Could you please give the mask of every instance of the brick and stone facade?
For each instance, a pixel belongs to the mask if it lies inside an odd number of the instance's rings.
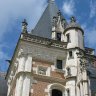
[[[49,0],[48,5],[43,14],[43,15],[37,24],[35,28],[31,32],[31,33],[27,32],[27,23],[25,19],[22,23],[22,32],[19,39],[13,56],[11,60],[11,63],[8,70],[6,77],[8,87],[8,91],[7,96],[95,96],[96,91],[92,89],[92,91],[90,88],[95,81],[96,80],[96,75],[92,76],[94,72],[96,72],[95,68],[91,65],[96,61],[96,57],[94,54],[94,50],[90,48],[85,48],[84,45],[84,32],[82,28],[81,28],[79,24],[77,24],[76,19],[72,16],[70,23],[67,22],[60,11],[55,4],[55,0]],[[93,80],[93,77],[94,77],[95,80]]]

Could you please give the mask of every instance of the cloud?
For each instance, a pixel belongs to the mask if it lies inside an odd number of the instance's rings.
[[[95,1],[91,0],[90,3],[90,18],[94,18],[92,17],[96,16],[96,1],[94,0]]]
[[[7,54],[4,53],[4,52],[0,50],[0,60],[4,60],[5,58],[5,61],[8,57]]]
[[[87,28],[89,27],[85,27],[85,43],[87,43],[87,46],[92,47],[94,47],[96,50],[96,45],[95,47],[96,43],[96,27],[94,26],[90,26],[92,27]]]
[[[42,13],[46,6],[47,5],[46,0],[0,0],[0,65],[2,70],[6,70],[6,66],[5,62],[6,64],[5,60],[11,57],[10,55],[11,51],[10,53],[9,48],[13,46],[14,45],[11,45],[11,39],[14,38],[14,36],[13,35],[16,34],[17,28],[18,30],[18,25],[20,28],[20,25],[16,24],[18,21],[19,23],[22,22],[23,19],[26,18],[28,22],[28,26],[29,24],[28,29],[31,30],[35,26]],[[12,37],[10,40],[10,45],[8,41],[4,41],[4,38],[11,38],[7,36],[10,34],[12,34],[9,36],[13,36]],[[7,52],[4,50],[7,49]],[[16,30],[14,30],[15,28]],[[14,34],[13,33],[14,31]]]
[[[29,25],[30,30],[36,23],[41,14],[42,13],[45,6],[46,0],[0,0],[0,39],[1,41],[4,37],[4,34],[7,32],[8,28],[12,27],[12,25],[9,25],[12,23],[14,25],[13,23],[16,23],[15,20],[19,20],[18,21],[22,18],[24,18],[28,19]]]
[[[6,53],[1,50],[0,51],[0,71],[5,71],[8,67],[9,66],[5,64],[6,62],[7,59],[8,61],[8,55]]]
[[[74,14],[75,12],[75,4],[74,0],[72,0],[68,1],[70,0],[66,1],[68,0],[64,1],[63,8],[62,8],[65,14],[69,15],[69,16]]]
[[[9,59],[8,53],[7,55],[6,51],[5,53],[3,49],[5,48],[9,48],[9,46],[8,46],[3,43],[4,44],[0,44],[0,71],[6,71],[8,67],[8,64],[6,64],[7,62],[5,61]]]

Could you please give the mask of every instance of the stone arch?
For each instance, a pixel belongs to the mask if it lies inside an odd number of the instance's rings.
[[[48,85],[48,96],[52,96],[52,90],[58,90],[59,93],[61,91],[62,92],[62,96],[64,96],[65,92],[65,87],[61,84],[57,83],[53,83],[53,84]]]

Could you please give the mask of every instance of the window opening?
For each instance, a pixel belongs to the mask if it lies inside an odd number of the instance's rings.
[[[72,58],[73,56],[73,55],[72,51],[69,51],[69,58]]]
[[[71,74],[71,70],[68,66],[67,71],[67,75],[70,76]]]
[[[67,42],[71,42],[70,38],[70,34],[65,35],[67,36]]]
[[[70,91],[71,90],[67,89],[67,96],[70,96]]]
[[[62,96],[62,91],[55,89],[53,89],[52,92],[52,96]]]
[[[61,41],[61,33],[57,33],[57,40],[60,41]]]
[[[57,60],[57,67],[58,69],[62,69],[63,67],[62,60]]]

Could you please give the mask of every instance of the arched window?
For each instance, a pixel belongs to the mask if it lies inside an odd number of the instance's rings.
[[[65,90],[64,85],[56,83],[48,85],[48,88],[49,92],[48,96],[65,96]]]
[[[52,89],[52,96],[63,96],[62,93],[62,91],[57,89]]]

